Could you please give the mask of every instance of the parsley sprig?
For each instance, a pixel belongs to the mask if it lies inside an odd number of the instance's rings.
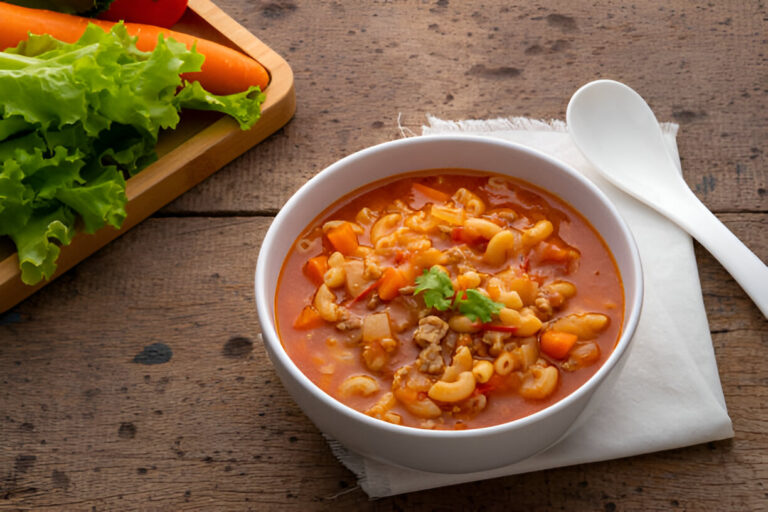
[[[417,286],[414,291],[414,295],[424,292],[424,301],[427,306],[443,311],[450,309],[452,305],[452,299],[455,293],[452,283],[448,275],[435,266],[429,270],[425,270],[421,276],[416,277],[415,282]]]
[[[422,275],[417,277],[415,281],[417,286],[413,295],[423,293],[423,298],[426,306],[434,308],[440,311],[446,311],[450,309],[457,310],[474,322],[479,320],[483,323],[491,322],[493,315],[497,315],[504,305],[494,301],[476,289],[468,289],[457,293],[448,275],[434,265],[431,269],[424,271]]]

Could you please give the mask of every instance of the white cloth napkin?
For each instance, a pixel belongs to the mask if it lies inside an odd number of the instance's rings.
[[[564,439],[546,451],[516,464],[494,470],[459,475],[430,473],[393,467],[364,458],[329,440],[333,453],[358,476],[360,486],[371,498],[576,464],[619,458],[728,438],[734,435],[720,384],[690,236],[664,217],[614,187],[600,176],[575,147],[562,121],[545,122],[522,118],[454,122],[428,117],[428,126],[422,126],[423,135],[456,132],[496,137],[533,147],[565,162],[581,172],[605,192],[617,207],[630,227],[638,244],[644,271],[645,293],[642,315],[625,366],[614,387],[592,408],[593,413]],[[677,124],[662,124],[668,148],[680,168],[676,144]]]

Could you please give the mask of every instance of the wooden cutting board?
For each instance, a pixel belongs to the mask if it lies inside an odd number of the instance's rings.
[[[208,112],[183,112],[181,121],[175,130],[161,134],[157,150],[160,159],[126,182],[127,216],[120,230],[107,226],[93,234],[77,233],[69,246],[62,247],[54,279],[200,182],[217,170],[282,127],[292,117],[295,110],[295,96],[292,70],[285,60],[209,0],[189,0],[189,7],[184,16],[173,29],[213,40],[248,54],[260,62],[270,73],[270,81],[265,90],[266,99],[262,106],[262,117],[249,131],[242,131],[234,120],[222,115]],[[10,240],[0,237],[0,312],[4,312],[51,281],[43,281],[33,286],[26,285],[21,280],[17,254]]]

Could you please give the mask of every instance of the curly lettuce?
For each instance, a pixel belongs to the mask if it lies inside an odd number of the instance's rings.
[[[46,36],[32,36],[14,48],[0,53],[0,234],[10,237],[16,244],[23,282],[34,284],[53,275],[61,245],[69,244],[77,226],[90,234],[107,225],[119,228],[126,216],[125,180],[157,159],[155,148],[160,130],[175,128],[180,119],[179,112],[183,108],[219,111],[231,116],[246,130],[259,119],[264,96],[257,86],[231,96],[217,96],[206,91],[196,82],[190,84],[182,80],[180,74],[199,70],[205,57],[173,40],[160,38],[154,52],[139,51],[122,24],[116,24],[109,33],[91,24],[77,43],[67,44]]]

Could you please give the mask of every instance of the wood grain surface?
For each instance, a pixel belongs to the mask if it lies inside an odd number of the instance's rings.
[[[626,81],[649,101],[660,119],[681,124],[678,142],[686,180],[700,198],[766,262],[768,256],[768,8],[760,1],[683,2],[599,2],[576,0],[541,2],[415,0],[317,2],[305,0],[219,0],[218,5],[286,59],[294,71],[298,107],[294,119],[284,128],[0,318],[0,510],[768,510],[768,381],[764,354],[768,348],[768,324],[738,286],[706,251],[696,246],[702,289],[724,392],[737,435],[731,440],[625,459],[570,467],[369,501],[350,472],[335,460],[322,437],[283,390],[261,346],[251,287],[257,252],[273,215],[301,184],[335,159],[367,146],[401,137],[400,127],[418,133],[428,114],[448,119],[525,115],[540,118],[563,118],[569,96],[582,84],[599,77]]]

